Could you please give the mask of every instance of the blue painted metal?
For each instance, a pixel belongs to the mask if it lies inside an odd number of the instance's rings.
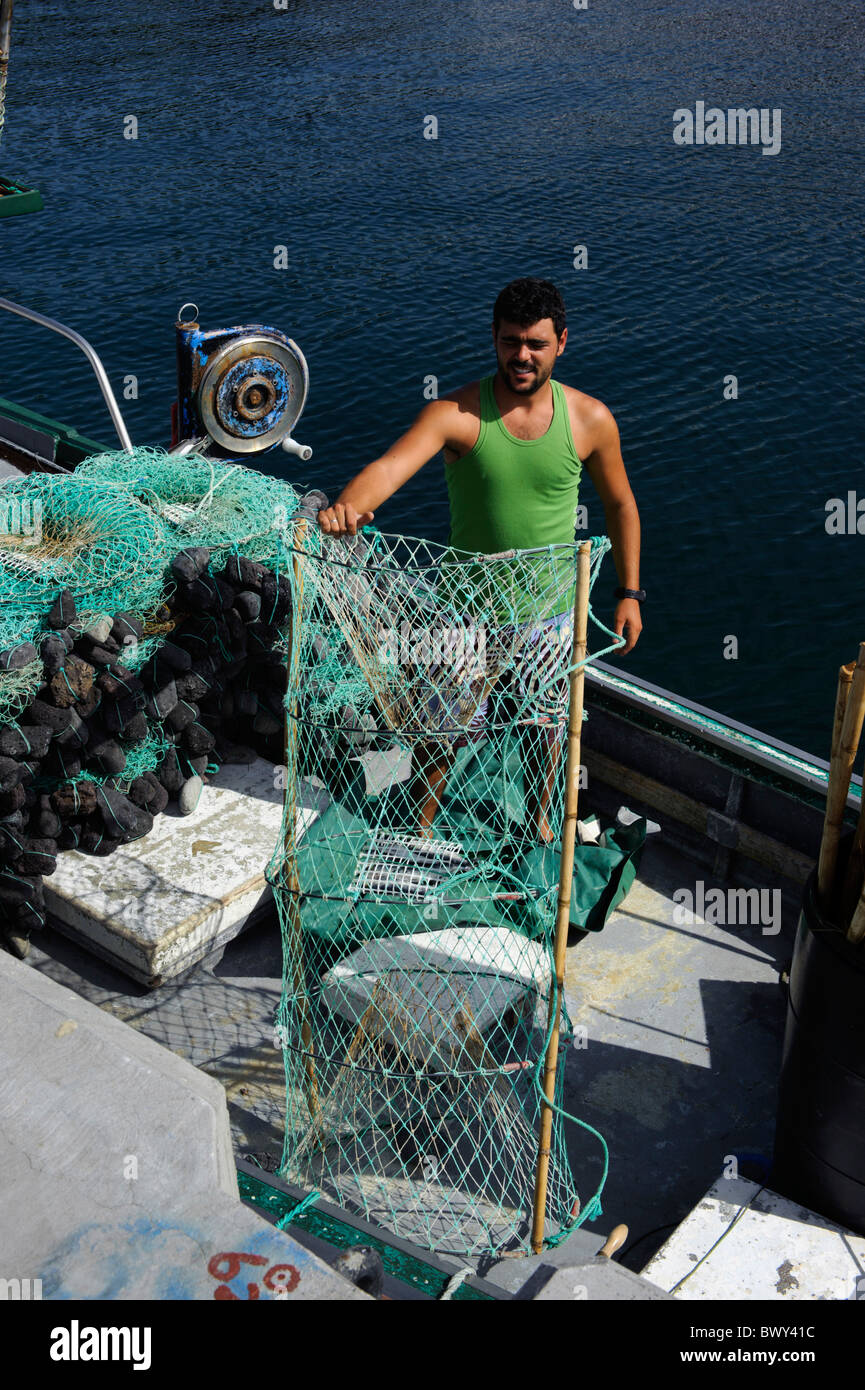
[[[252,438],[262,436],[275,426],[288,408],[293,389],[285,371],[281,364],[265,357],[255,356],[237,363],[224,374],[217,389],[218,414],[223,423],[241,435]],[[269,380],[274,388],[276,398],[272,409],[259,420],[246,420],[238,411],[235,404],[238,391],[251,374],[260,375]]]
[[[256,323],[204,331],[197,321],[180,321],[176,325],[177,378],[178,388],[174,443],[210,434],[204,418],[202,386],[210,366],[236,344],[237,359],[227,362],[222,376],[207,382],[208,403],[224,433],[238,440],[238,451],[250,452],[250,444],[275,432],[289,435],[304,405],[306,369],[291,341],[284,333],[267,325]],[[294,379],[281,358],[286,355],[299,365]],[[230,452],[226,441],[217,441],[217,452]],[[244,391],[252,393],[251,404],[244,409]],[[268,408],[260,418],[254,418],[264,402]],[[261,446],[265,448],[278,441],[272,437]],[[267,354],[268,343],[274,344],[274,356]]]

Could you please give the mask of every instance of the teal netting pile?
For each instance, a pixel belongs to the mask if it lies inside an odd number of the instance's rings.
[[[114,451],[90,457],[71,475],[36,474],[4,484],[0,493],[0,654],[27,642],[36,642],[49,628],[46,614],[64,589],[71,593],[79,616],[95,617],[122,611],[141,619],[146,629],[161,627],[154,615],[175,589],[169,566],[171,559],[184,547],[197,546],[210,549],[209,571],[216,572],[232,554],[241,554],[279,568],[283,563],[285,529],[297,506],[297,494],[289,485],[240,465],[212,462],[194,455],[178,456],[145,446],[130,453]],[[35,660],[13,670],[0,669],[0,725],[21,712],[42,682],[42,662]],[[124,653],[127,668],[136,672],[158,650],[165,634],[155,630]]]
[[[607,1164],[604,1140],[582,1125],[595,1195],[581,1204],[565,1145],[564,1058],[574,1037],[563,998],[556,999],[553,958],[577,546],[466,557],[427,542],[369,532],[335,543],[301,522],[295,532],[288,672],[287,796],[282,840],[269,869],[282,920],[285,969],[278,1027],[286,1064],[287,1108],[282,1173],[426,1248],[476,1257],[525,1247],[530,1227],[541,1101],[540,1072],[556,1009],[560,1016],[562,1059],[557,1074],[546,1228],[554,1241],[597,1212]],[[609,541],[592,541],[592,584]],[[620,644],[599,622],[611,640],[592,660]]]
[[[174,800],[183,814],[194,809],[207,776],[225,761],[249,763],[257,752],[277,763],[282,749],[285,687],[284,633],[292,596],[284,573],[289,552],[286,526],[298,506],[295,490],[241,466],[146,450],[102,455],[71,476],[36,475],[0,486],[0,932],[20,955],[24,936],[45,922],[44,877],[54,872],[59,851],[72,850],[104,855],[149,833],[155,818]]]
[[[170,556],[169,536],[156,515],[102,480],[42,474],[4,483],[0,496],[0,653],[35,639],[45,630],[47,614],[58,595],[65,589],[73,592],[79,611],[93,614],[123,609],[144,614],[159,605],[164,586],[164,572]],[[0,671],[0,724],[20,711],[41,682],[42,663],[35,659],[19,669]]]
[[[268,562],[276,561],[275,540],[285,529],[295,510],[296,494],[287,484],[239,464],[214,462],[195,455],[170,455],[154,448],[138,448],[131,454],[116,452],[93,456],[80,465],[76,473],[84,478],[106,482],[152,510],[159,517],[175,551],[187,545],[211,547],[215,566],[220,566],[232,552]]]

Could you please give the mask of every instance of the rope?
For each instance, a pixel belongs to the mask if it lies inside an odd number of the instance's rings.
[[[741,1218],[749,1209],[755,1199],[766,1189],[765,1182],[755,1191],[749,1199],[740,1209],[721,1234],[686,1274],[679,1279],[668,1292],[673,1294],[696,1272],[712,1253],[729,1234]]]
[[[467,1279],[476,1273],[475,1269],[471,1266],[466,1266],[454,1274],[448,1281],[439,1297],[439,1301],[448,1301],[452,1300],[465,1281]]]
[[[306,1211],[310,1209],[319,1199],[321,1194],[314,1190],[309,1193],[276,1223],[277,1229],[284,1230]]]

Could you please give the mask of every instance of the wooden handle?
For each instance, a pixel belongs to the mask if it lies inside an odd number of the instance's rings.
[[[609,1258],[619,1250],[624,1244],[628,1237],[629,1229],[626,1224],[620,1224],[615,1227],[598,1253],[602,1256]]]

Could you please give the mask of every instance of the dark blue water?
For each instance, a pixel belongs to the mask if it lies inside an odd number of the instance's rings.
[[[865,12],[838,0],[632,0],[575,11],[569,1],[291,0],[283,12],[262,0],[52,3],[16,9],[1,168],[39,185],[47,211],[2,223],[2,292],[70,323],[95,342],[118,389],[127,372],[139,376],[140,398],[125,407],[134,442],[164,441],[174,389],[172,322],[184,299],[198,302],[204,327],[259,319],[291,332],[311,362],[311,401],[296,434],[316,451],[302,478],[335,490],[406,428],[423,401],[423,378],[434,373],[444,391],[494,368],[488,323],[497,289],[527,272],[555,279],[569,304],[570,338],[559,376],[607,402],[616,415],[644,529],[645,633],[624,668],[826,756],[837,667],[865,636],[865,536],[826,534],[826,499],[865,489],[861,422],[863,50]],[[13,321],[0,325],[0,391],[111,442],[111,427],[82,358],[41,330]],[[681,148],[672,143],[673,110],[696,103],[782,108],[782,151],[768,158],[757,147]],[[441,461],[432,461],[376,518],[385,528],[444,539],[448,521]],[[603,512],[586,479],[591,531],[603,530]],[[273,269],[274,245],[290,247],[290,270]],[[574,244],[588,245],[589,270],[572,268]],[[739,400],[722,399],[725,374],[738,376]],[[424,116],[438,116],[439,140],[423,139]],[[138,116],[139,140],[123,139],[123,118]],[[280,453],[264,465],[298,476]],[[738,660],[723,658],[728,635],[738,638]]]

